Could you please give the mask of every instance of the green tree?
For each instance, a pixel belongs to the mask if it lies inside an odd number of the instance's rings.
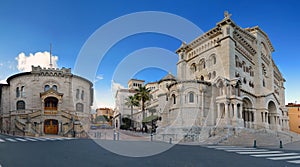
[[[140,89],[136,89],[137,93],[136,94],[138,100],[141,101],[141,105],[143,117],[144,120],[145,116],[145,102],[149,100],[150,100],[150,89],[146,88],[145,86],[141,86],[141,87],[138,88]]]
[[[130,124],[130,127],[133,128],[133,107],[135,106],[139,106],[139,101],[137,95],[135,94],[134,96],[130,96],[125,99],[126,103],[125,101],[125,105],[126,105],[131,108]]]

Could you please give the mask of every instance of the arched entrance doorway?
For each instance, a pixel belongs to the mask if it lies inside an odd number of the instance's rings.
[[[254,121],[254,114],[252,110],[253,106],[252,108],[252,103],[248,98],[244,98],[243,101],[243,108],[242,115],[244,122],[244,127],[249,128],[251,128],[252,125],[251,125]]]
[[[271,100],[268,104],[268,123],[272,126],[272,125],[276,125],[276,122],[278,122],[277,117],[277,109],[275,103],[272,101]],[[270,127],[272,128],[274,127]]]
[[[58,121],[54,119],[48,119],[44,121],[44,133],[47,134],[58,134]]]

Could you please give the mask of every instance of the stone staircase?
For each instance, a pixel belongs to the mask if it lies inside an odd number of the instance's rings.
[[[259,146],[268,146],[279,145],[279,144],[281,140],[283,144],[289,143],[300,140],[300,136],[294,134],[290,132],[277,132],[269,130],[260,130],[246,129],[242,129],[234,135],[227,136],[229,137],[223,140],[222,142],[222,140],[217,144],[226,145],[234,145],[249,146],[253,146],[254,142],[255,139],[256,141],[256,145]]]

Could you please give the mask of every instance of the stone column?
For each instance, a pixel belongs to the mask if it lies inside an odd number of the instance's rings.
[[[42,121],[41,124],[41,129],[40,127],[41,133],[40,131],[41,135],[44,135],[44,121]]]
[[[229,125],[229,121],[228,112],[228,104],[226,101],[224,105],[225,107],[225,115],[226,125]]]
[[[240,111],[239,109],[240,115],[240,119],[242,119],[242,115],[243,107],[241,103],[240,106]]]
[[[234,114],[234,117],[233,115],[234,120],[237,120],[238,117],[237,116],[238,114],[237,107],[238,109],[237,104],[236,102],[234,105],[234,112],[233,110]]]
[[[220,112],[220,103],[217,103],[217,118],[220,118],[221,117]]]
[[[205,106],[204,102],[205,104],[204,97],[204,93],[202,90],[201,95],[201,101],[202,105],[201,103],[202,109],[202,118],[204,118],[205,114],[204,115],[205,110]]]

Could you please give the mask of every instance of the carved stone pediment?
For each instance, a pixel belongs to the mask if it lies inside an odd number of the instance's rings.
[[[63,95],[63,93],[60,93],[55,90],[51,88],[50,89],[44,92],[40,93],[40,98],[41,96],[42,100],[46,99],[48,97],[54,97],[58,99],[60,101],[62,99]]]

